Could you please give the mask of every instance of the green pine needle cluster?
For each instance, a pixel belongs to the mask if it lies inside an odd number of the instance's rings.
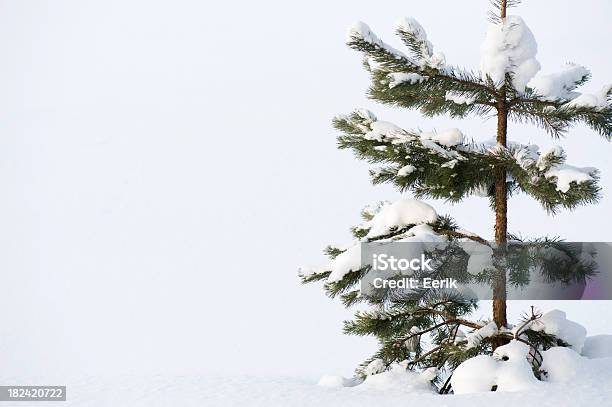
[[[333,121],[333,126],[344,134],[338,137],[339,148],[352,150],[358,158],[379,166],[371,172],[373,184],[390,183],[402,191],[412,191],[416,197],[444,199],[453,202],[458,202],[471,195],[478,194],[493,197],[494,174],[493,169],[497,166],[504,166],[508,175],[508,189],[510,193],[523,192],[533,197],[549,212],[553,213],[559,208],[572,209],[580,205],[594,203],[599,199],[600,189],[598,185],[599,176],[597,169],[588,169],[590,180],[574,184],[565,192],[557,188],[556,177],[547,175],[552,168],[566,164],[565,154],[556,150],[543,154],[534,151],[530,145],[511,144],[507,147],[474,143],[467,141],[454,146],[446,146],[431,140],[424,140],[419,132],[397,129],[389,135],[373,135],[372,126],[378,119],[370,112],[361,109],[345,116],[337,116]],[[401,169],[407,166],[415,167],[411,172],[402,174]]]

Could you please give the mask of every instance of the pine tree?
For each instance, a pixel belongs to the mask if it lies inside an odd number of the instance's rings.
[[[422,26],[413,18],[404,18],[397,26],[396,33],[409,51],[404,53],[383,42],[363,23],[357,23],[349,29],[347,46],[364,54],[364,67],[371,75],[370,98],[387,105],[418,110],[425,116],[448,115],[453,118],[476,116],[496,117],[497,123],[496,140],[484,143],[471,142],[457,129],[434,132],[408,131],[388,122],[380,121],[372,112],[362,109],[334,118],[332,125],[343,134],[338,137],[339,148],[352,150],[358,158],[377,166],[369,172],[373,183],[391,183],[401,192],[410,191],[417,198],[431,198],[459,202],[472,195],[486,195],[495,214],[494,241],[461,231],[450,216],[442,216],[405,223],[372,233],[380,212],[392,210],[393,205],[385,203],[362,211],[363,223],[351,229],[356,242],[350,247],[327,247],[332,263],[320,269],[302,272],[303,282],[326,280],[325,289],[331,297],[339,297],[347,307],[365,301],[373,310],[357,312],[355,320],[346,322],[344,329],[349,334],[377,336],[380,350],[360,366],[359,373],[366,374],[381,370],[393,363],[404,361],[409,368],[454,368],[466,358],[491,351],[511,338],[524,339],[537,349],[561,343],[558,338],[529,329],[529,323],[542,316],[535,311],[525,317],[524,324],[511,330],[506,317],[506,284],[523,282],[524,271],[504,265],[486,276],[493,287],[493,320],[487,324],[466,319],[478,304],[442,292],[419,290],[411,294],[396,295],[385,290],[364,297],[356,287],[370,269],[359,264],[356,247],[362,242],[443,237],[449,241],[473,241],[507,253],[509,242],[518,239],[508,233],[507,205],[509,196],[522,192],[534,198],[549,213],[597,202],[600,193],[597,170],[566,165],[566,154],[559,146],[542,154],[536,146],[508,141],[508,121],[534,124],[554,138],[562,137],[575,123],[584,123],[607,140],[612,137],[612,86],[605,87],[597,94],[580,93],[575,90],[590,79],[590,72],[580,65],[569,64],[560,72],[548,75],[536,74],[541,67],[535,58],[536,48],[532,33],[519,16],[507,15],[507,9],[518,4],[517,0],[493,0],[494,10],[484,46],[480,72],[475,72],[448,65],[443,54],[435,51]],[[568,253],[574,263],[558,278],[584,280],[593,272],[589,264],[582,264],[576,253]],[[465,263],[465,258],[453,251],[447,251],[448,265]],[[542,239],[529,243],[540,247],[556,246],[556,240]],[[422,335],[432,336],[432,349],[420,349]],[[462,329],[473,330],[467,336]]]

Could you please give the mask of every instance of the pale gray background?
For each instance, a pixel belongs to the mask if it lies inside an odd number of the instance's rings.
[[[401,46],[392,29],[396,18],[411,14],[424,25],[437,49],[444,51],[448,62],[477,68],[489,1],[308,1],[77,1],[0,1],[0,355],[0,373],[8,375],[151,373],[317,375],[328,373],[347,373],[374,349],[371,341],[341,335],[339,322],[349,314],[324,296],[318,287],[300,287],[296,274],[298,265],[325,261],[319,251],[328,243],[346,241],[363,205],[382,199],[395,199],[400,195],[387,186],[371,187],[366,165],[335,149],[335,133],[330,126],[332,116],[362,106],[404,127],[428,129],[455,126],[477,140],[491,137],[494,121],[425,119],[414,112],[390,110],[366,100],[367,75],[360,65],[360,56],[344,46],[346,26],[363,19],[386,41]],[[557,70],[565,61],[581,62],[593,70],[592,90],[612,80],[610,50],[612,4],[608,1],[529,0],[518,10],[532,28],[540,47],[538,57],[545,71]],[[560,235],[571,240],[610,241],[611,145],[581,126],[562,141],[573,164],[600,167],[606,195],[600,204],[549,217],[533,202],[522,197],[510,203],[510,230],[527,236]],[[452,213],[464,227],[490,237],[493,219],[485,200],[474,198],[454,207],[433,201],[441,213]],[[570,317],[581,318],[593,333],[611,332],[608,302],[570,307]],[[511,125],[509,138],[549,146],[553,143],[539,130]]]

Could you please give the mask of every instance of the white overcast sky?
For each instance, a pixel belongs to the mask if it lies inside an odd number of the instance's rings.
[[[444,52],[449,63],[477,68],[480,44],[487,24],[488,1],[202,1],[70,0],[0,1],[0,353],[0,374],[19,377],[72,374],[155,373],[220,374],[246,373],[317,375],[325,373],[347,373],[374,349],[371,341],[341,335],[341,320],[350,314],[325,297],[318,286],[300,287],[296,273],[299,264],[323,262],[322,247],[349,239],[348,229],[365,204],[400,196],[388,186],[370,186],[366,164],[355,161],[349,152],[336,150],[331,117],[358,107],[369,107],[381,118],[408,128],[439,129],[457,126],[476,141],[492,137],[495,123],[476,118],[460,121],[421,118],[418,113],[381,107],[364,98],[368,80],[358,55],[344,46],[346,26],[363,19],[386,41],[401,46],[392,29],[399,16],[414,16],[424,25],[437,49]],[[592,69],[591,90],[610,80],[611,1],[528,0],[518,10],[537,37],[543,70],[551,72],[570,60]],[[558,235],[570,240],[611,241],[612,146],[580,125],[562,141],[572,164],[600,167],[605,196],[599,204],[550,217],[535,203],[525,198],[511,199],[509,216],[510,230],[527,236]],[[440,213],[452,213],[463,227],[490,237],[493,217],[485,200],[473,198],[456,207],[433,201]],[[605,332],[609,304],[572,305],[570,317],[590,316],[586,322],[592,333]],[[512,124],[509,139],[549,146],[554,143],[540,130]]]

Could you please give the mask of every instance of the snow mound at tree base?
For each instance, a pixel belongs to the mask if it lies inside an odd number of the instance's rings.
[[[596,359],[590,359],[582,356],[569,347],[554,347],[542,352],[543,360],[540,369],[543,381],[539,381],[535,378],[526,359],[528,348],[524,343],[512,341],[507,345],[499,347],[494,353],[493,357],[485,355],[480,355],[465,361],[454,372],[451,382],[455,394],[469,394],[483,392],[490,392],[494,386],[497,392],[538,392],[545,391],[553,386],[572,384],[596,388],[601,386],[608,385],[612,382],[612,372],[605,372],[606,366],[612,367],[612,358]]]
[[[357,387],[361,390],[400,391],[413,394],[418,393],[432,394],[436,392],[430,382],[431,378],[427,376],[427,372],[417,373],[407,370],[400,365],[396,365],[388,371],[369,376],[365,380],[362,384]]]
[[[541,369],[544,373],[544,379],[549,382],[564,383],[572,382],[578,377],[583,377],[589,371],[585,367],[581,356],[571,349],[562,347],[554,347],[546,351],[542,352],[543,360]]]
[[[595,336],[586,337],[582,351],[582,355],[588,358],[594,359],[597,358],[612,358],[612,335],[595,335]]]
[[[433,368],[427,369],[420,373],[414,372],[406,369],[405,365],[395,364],[387,371],[368,375],[363,381],[359,379],[353,378],[349,379],[341,376],[325,375],[320,378],[317,384],[320,386],[333,388],[358,386],[359,391],[384,391],[403,392],[413,394],[419,393],[428,394],[435,394],[437,389],[430,383],[436,376],[437,369]]]
[[[498,392],[506,392],[530,390],[535,389],[538,383],[526,358],[529,350],[528,346],[522,342],[512,341],[508,344],[497,348],[492,356],[480,355],[467,360],[457,367],[451,379],[451,384],[455,394],[465,394],[483,392],[490,392],[494,386]]]

